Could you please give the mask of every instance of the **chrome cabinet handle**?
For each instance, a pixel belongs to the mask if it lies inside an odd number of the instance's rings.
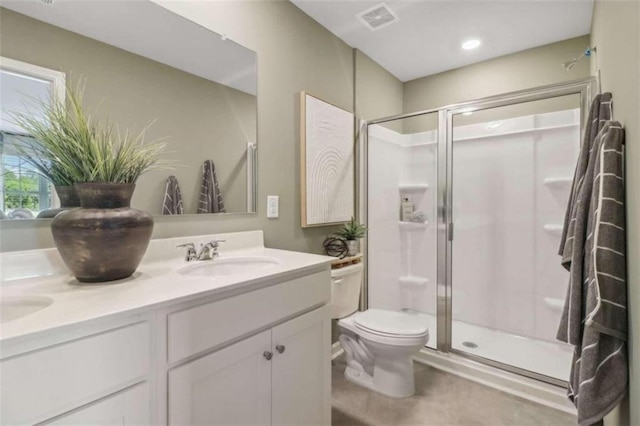
[[[285,347],[284,345],[278,345],[277,344],[276,349],[280,354],[284,353],[286,348]]]
[[[272,359],[273,355],[271,352],[267,351],[266,350],[263,354],[264,358],[269,361],[270,360]]]

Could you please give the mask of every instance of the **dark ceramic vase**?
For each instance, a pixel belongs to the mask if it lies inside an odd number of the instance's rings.
[[[131,208],[130,201],[136,184],[100,183],[87,183],[74,185],[80,199],[81,208],[64,211],[55,216],[52,225],[53,238],[64,262],[80,282],[102,282],[122,279],[130,276],[134,273],[147,249],[153,227],[153,219],[149,213]]]
[[[60,208],[47,209],[42,211],[38,214],[37,218],[53,218],[59,213],[68,209],[80,207],[80,200],[77,193],[76,189],[72,186],[60,186],[56,185],[55,188],[57,194],[60,201]]]

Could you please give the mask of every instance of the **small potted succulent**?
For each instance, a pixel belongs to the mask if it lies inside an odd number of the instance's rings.
[[[63,211],[54,217],[51,227],[56,246],[63,260],[80,282],[100,282],[116,280],[131,276],[141,261],[149,242],[153,227],[153,219],[149,213],[131,208],[130,203],[138,176],[157,164],[165,145],[156,141],[148,143],[144,140],[146,128],[134,136],[126,131],[123,135],[107,120],[100,121],[93,115],[86,112],[82,105],[83,83],[76,89],[67,86],[67,100],[40,101],[38,115],[31,112],[13,114],[14,121],[33,137],[22,150],[27,160],[46,175],[47,168],[58,171],[67,178],[65,184],[72,184],[80,200],[80,208]]]
[[[359,251],[359,239],[363,238],[367,230],[363,225],[355,221],[355,220],[352,216],[350,222],[346,223],[342,228],[337,231],[336,235],[342,239],[346,240],[348,248],[348,256],[355,256]]]

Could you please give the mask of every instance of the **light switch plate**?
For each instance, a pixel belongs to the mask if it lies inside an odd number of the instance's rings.
[[[279,196],[267,196],[267,218],[278,218],[279,216]]]

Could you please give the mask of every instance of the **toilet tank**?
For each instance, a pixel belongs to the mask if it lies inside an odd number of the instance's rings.
[[[333,319],[343,318],[353,313],[358,310],[360,298],[360,294],[363,278],[363,263],[360,263],[336,269],[331,270],[332,289],[331,310]]]

